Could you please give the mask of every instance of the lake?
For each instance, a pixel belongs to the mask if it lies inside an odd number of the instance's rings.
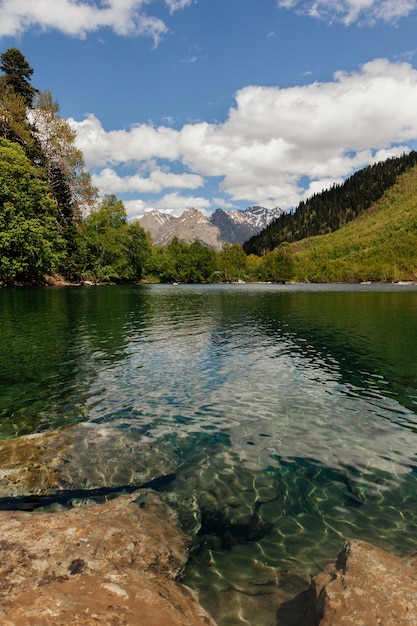
[[[110,425],[121,436],[131,432],[161,454],[169,453],[174,470],[157,487],[178,511],[185,528],[196,540],[184,578],[221,626],[248,624],[294,624],[280,620],[280,603],[305,587],[307,579],[336,558],[346,537],[364,539],[395,553],[417,550],[417,287],[405,285],[326,286],[322,285],[141,285],[60,288],[0,289],[0,438],[12,438],[81,423]]]

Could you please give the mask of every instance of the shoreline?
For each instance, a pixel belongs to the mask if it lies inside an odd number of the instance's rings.
[[[157,282],[146,280],[135,282],[118,283],[86,280],[78,281],[72,281],[59,275],[47,276],[40,279],[30,281],[0,282],[0,288],[33,288],[38,287],[42,288],[55,287],[111,286],[142,285],[213,285],[267,285],[269,284],[280,285],[368,285],[417,286],[417,281],[409,280],[387,281],[330,281],[326,282],[322,281],[313,282],[309,281],[244,281],[242,280],[229,282],[197,283]]]

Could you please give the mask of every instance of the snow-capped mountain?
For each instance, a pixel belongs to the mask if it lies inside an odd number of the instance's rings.
[[[175,217],[165,213],[160,212],[156,210],[152,210],[147,212],[140,218],[140,222],[143,228],[147,231],[151,232],[156,228],[162,227],[163,225],[172,220],[175,220]]]
[[[198,240],[209,247],[221,250],[225,242],[242,244],[254,235],[258,233],[281,214],[282,210],[278,208],[272,210],[257,206],[253,206],[241,211],[234,211],[226,212],[218,208],[212,215],[207,217],[194,208],[184,211],[178,218],[155,210],[147,212],[139,220],[144,229],[150,232],[154,244],[160,246],[167,245],[175,236],[181,241],[189,243]]]
[[[280,208],[268,209],[257,205],[246,208],[244,211],[232,211],[228,212],[229,217],[238,224],[248,224],[253,228],[261,230],[271,223],[275,219],[284,212]]]

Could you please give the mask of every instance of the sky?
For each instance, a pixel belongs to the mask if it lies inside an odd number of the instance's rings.
[[[362,167],[417,148],[417,0],[0,0],[0,54],[12,46],[19,49],[33,69],[32,85],[41,91],[50,90],[63,116],[76,131],[87,169],[101,195],[114,194],[124,202],[130,220],[153,208],[176,216],[192,206],[208,214],[216,209],[235,210],[254,205],[291,210],[309,196],[344,180]]]

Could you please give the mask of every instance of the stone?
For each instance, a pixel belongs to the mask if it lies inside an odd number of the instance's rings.
[[[366,542],[357,540],[348,540],[337,560],[336,564],[331,566],[314,578],[313,583],[316,596],[316,617],[313,624],[320,626],[415,626],[417,622],[417,554],[398,557]]]
[[[102,424],[92,424],[87,422],[72,426],[66,429],[24,436],[14,439],[0,440],[0,498],[47,494],[67,490],[87,490],[125,486],[141,487],[144,483],[171,474],[176,466],[176,459],[166,445],[164,450],[155,448],[133,429],[119,430],[114,425]]]
[[[139,490],[129,495],[122,495],[102,504],[72,509],[59,513],[43,512],[0,511],[0,623],[4,626],[62,626],[66,625],[103,626],[215,626],[215,622],[199,604],[194,593],[179,582],[188,558],[189,539],[179,528],[176,515],[153,491]]]

